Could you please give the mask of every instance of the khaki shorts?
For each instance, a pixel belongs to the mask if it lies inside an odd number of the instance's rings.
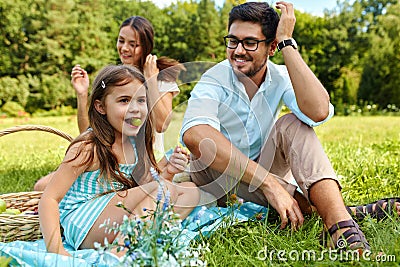
[[[268,139],[262,149],[260,155],[256,161],[276,177],[280,184],[293,196],[296,190],[299,189],[309,201],[309,190],[312,185],[317,182],[324,179],[332,179],[336,181],[340,187],[336,174],[313,129],[299,120],[294,114],[287,114],[278,119],[274,126]],[[205,165],[201,162],[192,156],[190,167],[190,176],[193,182],[201,189],[212,194],[223,203],[226,199],[227,194],[235,193],[246,201],[250,201],[265,206],[268,204],[264,195],[259,189],[253,190],[249,190],[249,185],[243,182],[239,182],[239,177],[234,177],[227,174],[218,172]]]

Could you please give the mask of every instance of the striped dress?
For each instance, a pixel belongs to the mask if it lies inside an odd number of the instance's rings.
[[[101,178],[98,180],[100,170],[83,172],[76,180],[59,204],[60,216],[60,222],[63,229],[63,235],[66,242],[77,250],[82,243],[91,228],[101,213],[116,193],[114,192],[99,196],[98,195],[112,189],[111,184]],[[133,138],[130,139],[134,148],[136,161],[134,164],[119,164],[121,172],[127,175],[131,174],[137,162],[137,155]],[[121,187],[121,183],[113,182],[114,189],[117,189]]]

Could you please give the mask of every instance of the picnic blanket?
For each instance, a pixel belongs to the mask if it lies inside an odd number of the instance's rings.
[[[65,248],[73,257],[62,256],[54,253],[47,253],[43,239],[35,241],[16,241],[8,243],[4,243],[0,242],[0,256],[4,256],[12,259],[10,266],[47,266],[51,267],[58,266],[77,266],[81,267],[92,266],[113,266],[118,265],[119,259],[114,255],[110,253],[100,253],[96,250],[90,249],[75,250],[71,247],[64,243]],[[259,214],[266,215],[269,210],[264,207],[250,202],[246,202],[239,206],[225,208],[217,207],[196,207],[186,219],[182,223],[187,230],[181,237],[183,241],[188,245],[193,240],[199,239],[200,235],[205,237],[209,236],[220,227],[226,227],[230,225],[225,223],[228,215],[231,223],[247,221],[252,219]]]

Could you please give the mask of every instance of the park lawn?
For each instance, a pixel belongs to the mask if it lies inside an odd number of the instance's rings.
[[[360,224],[373,249],[374,254],[361,260],[346,260],[343,255],[322,254],[327,250],[319,245],[319,236],[323,228],[321,220],[316,216],[310,216],[306,221],[304,226],[297,232],[293,232],[289,229],[279,230],[279,221],[273,218],[266,220],[237,224],[228,228],[222,228],[205,240],[211,252],[205,253],[204,258],[212,266],[273,266],[277,265],[298,266],[398,266],[400,262],[400,231],[399,218],[392,218],[383,222],[367,219]],[[383,197],[400,196],[400,116],[342,117],[337,116],[315,129],[337,173],[341,178],[343,196],[347,204],[367,203]],[[27,191],[32,190],[34,182],[40,177],[55,169],[62,159],[69,142],[50,133],[32,132],[12,133],[0,138],[0,193]],[[17,119],[0,119],[0,130],[20,124],[37,124],[55,127],[73,136],[78,134],[76,118],[72,117],[60,117]],[[177,142],[182,114],[178,112],[166,134],[166,147],[173,147]],[[316,252],[315,258],[303,257]],[[377,252],[383,252],[380,258],[376,258]]]
[[[207,240],[211,253],[207,253],[206,258],[211,266],[357,266],[399,266],[400,260],[400,220],[397,216],[382,222],[369,218],[359,223],[367,238],[373,250],[373,255],[364,257],[360,256],[360,260],[348,254],[329,254],[329,250],[319,245],[319,237],[323,229],[322,220],[315,215],[307,218],[303,227],[298,232],[293,232],[289,229],[279,230],[279,220],[270,219],[266,221],[259,221],[239,224],[230,228],[220,229]],[[337,173],[341,179],[342,190],[345,201],[348,205],[353,204],[369,203],[383,197],[400,196],[400,117],[335,117],[315,129]],[[383,252],[382,256],[377,252]]]

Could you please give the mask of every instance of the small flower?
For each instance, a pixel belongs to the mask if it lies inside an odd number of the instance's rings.
[[[163,194],[163,190],[161,186],[159,186],[157,196],[157,202],[160,202],[162,199]]]
[[[263,214],[261,213],[257,213],[259,214],[255,214],[257,215],[255,216],[257,220],[262,220],[263,218]]]
[[[154,180],[159,181],[160,179],[158,172],[152,167],[150,168],[150,172],[152,176],[154,179]]]
[[[170,191],[167,191],[165,196],[165,200],[163,206],[163,211],[164,211],[168,208],[170,200]]]
[[[137,253],[136,252],[132,252],[134,253],[130,254],[131,259],[134,261],[137,259]]]
[[[144,214],[139,217],[130,212],[131,216],[124,215],[122,222],[110,224],[110,220],[104,221],[104,227],[109,231],[118,231],[121,239],[115,238],[111,244],[105,238],[103,246],[96,244],[99,255],[103,255],[107,251],[115,248],[117,252],[124,251],[125,255],[120,258],[121,266],[157,266],[171,266],[177,266],[178,261],[183,266],[189,266],[192,260],[197,261],[203,251],[201,248],[198,253],[192,254],[193,249],[189,246],[183,246],[184,234],[188,231],[182,226],[182,221],[178,214],[174,213],[171,202],[171,192],[166,189],[164,193],[164,186],[162,182],[158,181],[159,185],[157,198],[155,209],[143,208]],[[206,207],[202,207],[196,216],[199,217],[204,214]],[[176,255],[172,263],[170,255]],[[126,210],[122,203],[118,203],[120,207]]]
[[[199,221],[202,216],[204,215],[206,208],[207,207],[203,206],[202,207],[197,213],[194,217],[194,221]]]
[[[232,203],[236,202],[237,198],[237,195],[236,194],[232,194],[231,196],[230,194],[230,200]]]
[[[97,242],[93,242],[95,243],[93,244],[95,249],[99,249],[101,246],[101,244]]]

